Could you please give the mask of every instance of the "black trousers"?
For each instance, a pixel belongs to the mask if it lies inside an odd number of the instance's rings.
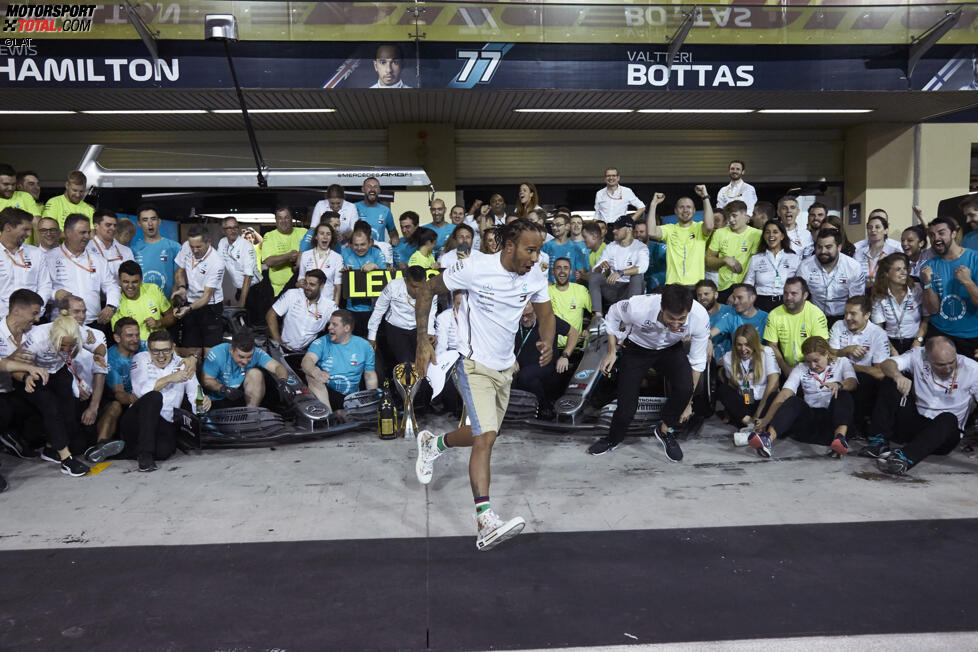
[[[385,338],[390,357],[389,364],[391,369],[398,364],[408,362],[413,362],[416,356],[417,336],[417,330],[408,330],[399,328],[389,323],[384,324]]]
[[[637,409],[641,383],[650,368],[654,368],[665,378],[669,386],[668,397],[662,411],[662,422],[669,427],[676,428],[680,427],[680,418],[693,395],[692,372],[682,341],[661,350],[646,349],[627,339],[617,362],[618,378],[618,404],[610,425],[609,437],[612,441],[619,442],[625,438],[628,426],[632,420]]]
[[[889,338],[890,343],[899,354],[905,353],[907,351],[912,347],[916,340],[914,337],[909,338]]]
[[[833,325],[844,318],[844,315],[830,315],[826,314],[825,317],[826,317],[827,327],[830,331]]]
[[[776,393],[770,394],[764,402],[758,402],[752,398],[749,405],[745,403],[742,390],[732,386],[728,383],[721,382],[716,385],[717,397],[723,406],[728,417],[734,424],[740,424],[745,417],[750,416],[763,419]]]
[[[904,443],[903,454],[915,465],[931,454],[945,455],[953,451],[961,440],[958,422],[955,416],[948,412],[942,413],[933,419],[922,416],[917,410],[915,396],[912,390],[908,396],[904,406],[900,406],[901,395],[892,379],[886,378],[880,384],[878,396],[871,423],[871,434],[876,434],[897,443]]]
[[[551,363],[542,367],[538,364],[533,364],[520,367],[518,373],[514,376],[513,383],[514,388],[530,392],[536,396],[541,405],[552,403],[559,389],[560,376],[556,373],[555,364]]]
[[[871,418],[876,402],[880,381],[866,373],[858,372],[856,375],[858,384],[853,393],[854,409],[854,419],[853,424],[861,428],[867,419]]]
[[[163,400],[161,392],[153,391],[141,397],[124,412],[120,420],[119,429],[126,444],[126,450],[134,454],[151,453],[156,460],[167,460],[176,450],[178,429],[175,424],[165,420],[161,415]]]
[[[13,391],[0,393],[0,433],[12,431],[19,435],[21,440],[31,448],[37,448],[43,445],[43,424],[40,413],[27,400],[23,393]]]
[[[941,331],[932,324],[929,324],[926,334],[926,339],[939,335],[947,337],[954,343],[957,353],[971,359],[975,359],[976,351],[978,351],[978,337],[969,338],[965,338],[949,335]]]
[[[24,389],[24,385],[15,382],[15,391],[41,414],[47,443],[56,451],[68,447],[72,455],[79,455],[85,452],[88,443],[76,413],[77,400],[72,391],[72,376],[67,367],[63,367],[56,373],[51,375],[46,385],[36,385],[34,391],[29,393]]]
[[[351,311],[354,317],[354,323],[353,334],[366,339],[368,334],[368,323],[372,313],[371,309],[366,311]]]
[[[769,295],[757,295],[755,302],[755,307],[759,310],[770,313],[771,310],[782,304],[783,299],[783,295],[767,296]]]
[[[851,426],[853,417],[853,398],[851,392],[840,390],[837,397],[833,398],[827,408],[812,408],[798,395],[792,396],[782,404],[769,423],[780,438],[790,437],[800,442],[827,445],[833,441],[836,428],[842,425]]]

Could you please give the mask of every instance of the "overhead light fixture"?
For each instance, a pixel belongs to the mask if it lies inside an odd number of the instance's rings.
[[[873,112],[876,109],[759,109],[757,113],[786,114],[856,114]]]
[[[207,111],[203,109],[134,109],[130,110],[84,110],[80,113],[98,115],[116,115],[139,114],[205,114]]]
[[[757,109],[638,109],[637,113],[658,114],[740,114],[753,113]]]
[[[249,108],[248,112],[254,114],[262,113],[269,114],[292,114],[315,113],[332,113],[338,110],[334,108],[294,108],[272,109],[261,109]],[[216,114],[240,114],[242,109],[211,109],[210,112]]]
[[[70,110],[0,110],[0,115],[65,115],[78,113],[76,111]]]
[[[582,113],[603,114],[626,113],[631,113],[635,111],[634,109],[597,109],[575,108],[570,109],[552,108],[516,108],[513,112],[526,113]]]

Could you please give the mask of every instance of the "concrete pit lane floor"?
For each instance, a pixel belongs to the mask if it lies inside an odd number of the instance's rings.
[[[528,522],[523,534],[487,553],[476,552],[474,511],[467,474],[468,450],[450,450],[436,462],[433,482],[426,488],[415,480],[413,440],[382,441],[369,431],[298,445],[174,455],[151,474],[137,473],[134,460],[116,460],[91,477],[68,478],[53,463],[2,457],[2,470],[12,486],[0,498],[0,650],[356,650],[360,649],[461,650],[647,645],[669,650],[758,649],[796,650],[978,649],[978,595],[974,575],[978,525],[978,462],[961,452],[929,459],[905,477],[885,476],[866,458],[828,459],[825,448],[777,440],[770,462],[732,444],[731,429],[711,418],[696,436],[683,442],[684,462],[668,462],[657,440],[630,438],[616,451],[596,458],[584,454],[594,435],[548,433],[517,427],[505,429],[494,448],[492,506],[504,519],[520,514]],[[421,424],[438,433],[452,426],[449,419],[434,416]]]

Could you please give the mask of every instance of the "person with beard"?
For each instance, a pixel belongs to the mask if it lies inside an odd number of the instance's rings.
[[[808,209],[808,220],[807,229],[813,238],[821,228],[827,215],[827,207],[822,202],[813,202]]]
[[[716,284],[708,279],[703,279],[697,283],[694,289],[696,301],[705,308],[709,316],[709,326],[712,330],[720,319],[735,312],[732,307],[718,302],[718,294]],[[730,348],[724,345],[730,343],[722,336],[718,336],[712,340],[713,347],[711,361],[718,359]]]
[[[46,301],[50,298],[53,292],[52,281],[45,254],[36,247],[25,243],[31,231],[33,216],[28,212],[19,208],[9,207],[0,211],[0,248],[4,252],[0,257],[0,317],[6,316],[8,309],[8,302],[12,292],[18,289],[25,288],[37,293]]]
[[[281,294],[266,314],[266,322],[271,340],[292,351],[304,351],[326,327],[330,316],[338,309],[331,291],[322,291],[327,287],[332,288],[322,270],[313,268],[307,271],[304,276],[304,287],[290,289]],[[282,317],[282,328],[280,334],[278,321],[278,317]]]
[[[385,242],[389,239],[391,246],[397,246],[399,239],[396,229],[393,214],[387,206],[379,202],[381,186],[378,180],[372,176],[364,180],[362,187],[363,199],[355,204],[359,219],[368,223],[372,232],[372,239],[378,242]]]
[[[601,317],[605,311],[601,300],[607,300],[610,305],[620,300],[642,294],[644,290],[644,274],[648,267],[648,248],[640,242],[635,241],[632,234],[634,223],[629,215],[622,215],[612,226],[616,240],[608,245],[589,276],[588,283],[595,317]]]
[[[551,262],[559,258],[565,258],[570,261],[573,275],[578,271],[586,272],[588,268],[587,261],[581,253],[579,246],[569,240],[569,219],[563,215],[558,215],[552,221],[554,239],[544,243],[542,251],[548,255]],[[552,265],[549,273],[551,284],[554,280]]]
[[[978,250],[978,195],[970,195],[960,202],[959,207],[970,230],[962,239],[961,243],[963,247],[973,250]]]
[[[118,422],[125,410],[137,401],[137,397],[132,392],[131,373],[132,358],[138,353],[146,350],[145,342],[141,338],[140,324],[133,317],[122,317],[113,324],[113,337],[116,344],[109,349],[106,358],[108,370],[105,383],[110,397],[102,412],[97,423],[98,441],[111,441],[117,431]],[[88,458],[96,463],[103,460],[94,460],[90,451]]]
[[[920,276],[920,270],[924,264],[934,256],[933,250],[927,246],[927,231],[924,226],[918,224],[904,229],[901,235],[901,249],[908,259],[908,265],[909,275],[919,280]]]
[[[747,216],[753,215],[756,204],[758,200],[755,188],[742,178],[746,168],[745,162],[738,160],[732,160],[728,167],[728,175],[731,182],[719,190],[717,196],[716,205],[717,209],[724,209],[731,201],[740,201],[745,204]]]
[[[972,358],[978,355],[978,285],[974,282],[978,275],[978,252],[963,247],[955,241],[959,228],[957,222],[948,217],[937,217],[928,224],[928,232],[935,256],[924,264],[921,270],[921,281],[923,285],[923,306],[931,315],[928,331],[928,338],[937,335],[944,335],[953,342],[959,354]]]
[[[549,294],[555,315],[568,323],[579,332],[583,329],[584,313],[592,311],[591,298],[588,289],[581,285],[570,282],[571,274],[571,264],[569,259],[560,257],[554,260],[553,267],[553,274],[556,282],[549,286]],[[568,339],[564,336],[558,336],[557,346],[563,347]]]
[[[812,258],[804,259],[798,267],[797,275],[805,279],[810,289],[812,302],[824,312],[830,326],[843,317],[847,298],[866,294],[865,274],[860,263],[840,252],[841,234],[835,229],[823,228],[817,235],[815,249],[816,255]]]
[[[462,224],[469,226],[473,233],[472,249],[479,250],[481,245],[481,234],[478,221],[466,215],[463,205],[456,204],[451,209],[449,213],[449,218],[451,222],[456,228]]]
[[[764,332],[764,341],[775,344],[774,351],[782,372],[786,377],[802,359],[801,349],[805,340],[816,335],[827,339],[829,334],[824,313],[808,300],[810,293],[807,282],[801,276],[795,276],[785,280],[782,306],[778,306],[769,313]]]

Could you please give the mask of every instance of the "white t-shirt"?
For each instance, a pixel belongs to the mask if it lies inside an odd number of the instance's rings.
[[[415,300],[409,295],[404,279],[400,277],[394,279],[386,285],[377,299],[368,323],[368,340],[375,341],[381,323],[384,319],[393,326],[406,330],[416,330]],[[433,300],[431,306],[428,327],[429,334],[434,331],[437,308],[437,302]]]
[[[188,247],[181,250],[176,259],[176,264],[185,270],[188,284],[187,293],[188,303],[192,303],[202,297],[206,288],[214,288],[214,292],[209,300],[208,305],[222,304],[223,300],[223,278],[225,271],[225,260],[210,246],[203,258],[198,260],[193,256],[192,250]]]
[[[846,358],[840,358],[833,362],[820,374],[816,374],[810,370],[807,364],[803,362],[796,365],[792,370],[784,384],[783,388],[798,394],[800,387],[804,394],[804,400],[811,408],[828,408],[832,398],[832,390],[824,386],[830,382],[840,383],[849,378],[856,379],[855,371],[851,362]]]
[[[722,209],[731,201],[738,200],[743,201],[747,207],[747,213],[752,215],[757,201],[756,189],[751,185],[741,179],[736,182],[732,181],[727,185],[720,189],[717,194],[716,207]]]
[[[63,244],[48,254],[47,262],[52,278],[52,296],[59,290],[65,290],[83,299],[86,306],[86,322],[90,323],[95,320],[101,308],[101,292],[106,295],[106,304],[118,307],[121,295],[121,291],[116,278],[112,277],[108,263],[97,254],[90,254],[87,250],[78,256],[73,256]]]
[[[605,248],[597,264],[606,261],[610,263],[611,271],[619,273],[632,267],[638,266],[638,275],[642,276],[647,271],[649,263],[649,247],[636,239],[627,247],[623,247],[616,242],[609,243]],[[615,283],[630,283],[631,276],[623,276]]]
[[[614,222],[623,215],[633,213],[635,210],[645,208],[645,204],[640,200],[630,188],[619,185],[616,192],[609,193],[607,186],[596,192],[594,208],[594,219],[603,221],[609,224]],[[630,205],[633,209],[629,210]]]
[[[852,345],[863,346],[867,351],[865,355],[857,359],[849,358],[854,365],[865,366],[871,366],[887,359],[890,355],[890,345],[885,331],[875,324],[868,322],[863,330],[858,333],[851,332],[843,319],[836,322],[830,330],[829,344],[831,348],[838,350]]]
[[[1,251],[0,256],[0,319],[9,313],[9,298],[13,291],[23,288],[29,289],[39,294],[45,303],[52,297],[52,280],[48,265],[48,258],[40,248],[25,243],[16,251],[12,253],[0,244]]]
[[[751,257],[743,282],[754,286],[758,295],[765,296],[782,296],[786,279],[795,276],[801,260],[798,254],[781,251],[776,255],[769,251],[755,254]]]
[[[796,221],[796,227],[790,230],[786,230],[793,252],[799,255],[802,260],[812,257],[814,253],[814,242],[811,234],[801,223]]]
[[[219,243],[217,251],[225,261],[225,268],[230,277],[235,288],[240,290],[243,286],[244,280],[247,276],[251,276],[251,288],[260,282],[262,277],[257,259],[257,254],[253,245],[243,237],[239,237],[229,246],[227,238],[222,238]]]
[[[798,267],[797,274],[807,281],[811,293],[810,300],[828,316],[843,316],[846,299],[850,297],[864,295],[866,290],[865,283],[865,276],[860,265],[850,257],[840,253],[833,271],[826,273],[815,257],[804,259]]]
[[[467,290],[460,307],[458,321],[459,351],[467,357],[497,371],[508,370],[515,362],[513,342],[519,325],[523,310],[528,302],[537,303],[549,302],[547,275],[536,266],[523,275],[505,270],[500,261],[500,252],[492,255],[473,251],[469,258],[457,262],[441,274],[448,290]]]
[[[884,242],[883,248],[877,256],[871,256],[869,249],[870,244],[868,240],[863,240],[855,244],[855,250],[852,257],[862,266],[864,275],[869,283],[874,280],[876,271],[880,260],[893,253],[902,253],[902,247],[900,242],[888,238]]]
[[[945,411],[954,414],[958,421],[959,427],[963,431],[971,406],[971,402],[978,399],[978,363],[958,354],[956,375],[944,380],[936,377],[926,359],[926,350],[922,347],[917,347],[893,358],[901,372],[911,371],[917,410],[922,416],[933,419]]]
[[[153,364],[148,350],[138,353],[132,357],[131,368],[131,381],[133,393],[138,398],[154,390],[155,384],[159,379],[176,372],[181,363],[181,359],[174,355],[166,367],[162,369]],[[181,406],[184,395],[193,406],[197,398],[198,382],[196,376],[192,376],[189,380],[178,383],[172,383],[160,390],[163,400],[161,415],[163,419],[169,422],[173,423],[173,409]]]
[[[738,355],[737,362],[740,367],[741,378],[747,379],[754,400],[760,400],[764,395],[767,389],[767,377],[772,374],[780,375],[780,369],[772,348],[764,345],[762,357],[764,370],[760,382],[755,382],[753,375],[753,360],[742,360]],[[723,355],[722,362],[728,378],[734,379],[733,353],[729,351]]]
[[[355,204],[344,200],[339,211],[340,219],[338,235],[342,238],[342,234],[351,232],[355,223],[359,219]],[[313,232],[319,224],[324,213],[331,210],[327,200],[323,199],[318,201],[314,207],[310,224],[309,230]]]
[[[631,341],[644,348],[654,350],[663,350],[688,337],[690,338],[690,347],[687,355],[691,368],[697,372],[705,369],[710,328],[709,315],[702,305],[694,301],[685,323],[679,332],[673,332],[658,320],[661,308],[661,294],[655,294],[634,296],[624,301],[619,301],[612,305],[605,316],[606,331],[610,334],[614,334],[620,342],[627,337]]]
[[[916,337],[919,331],[924,311],[922,300],[923,291],[919,283],[915,283],[913,289],[907,292],[902,301],[897,301],[888,288],[887,293],[888,297],[874,301],[871,318],[874,323],[883,325],[888,336],[895,339],[902,339]]]
[[[283,318],[281,339],[285,346],[293,350],[305,350],[327,326],[331,315],[339,308],[333,301],[332,294],[321,291],[318,301],[314,302],[307,299],[302,288],[293,288],[282,293],[274,303],[272,308],[276,314]]]
[[[441,356],[451,350],[457,350],[459,346],[457,317],[453,308],[445,310],[436,316],[435,323],[436,349],[436,359],[441,360]]]
[[[298,278],[302,279],[309,270],[320,269],[326,275],[326,283],[321,292],[333,298],[335,286],[342,286],[342,269],[344,265],[342,255],[330,249],[324,256],[318,249],[314,248],[303,252],[300,257],[298,273]]]
[[[107,248],[97,237],[93,235],[86,248],[86,252],[100,257],[107,262],[110,275],[118,281],[118,270],[122,263],[129,260],[134,260],[134,255],[129,247],[121,244],[114,240]]]

